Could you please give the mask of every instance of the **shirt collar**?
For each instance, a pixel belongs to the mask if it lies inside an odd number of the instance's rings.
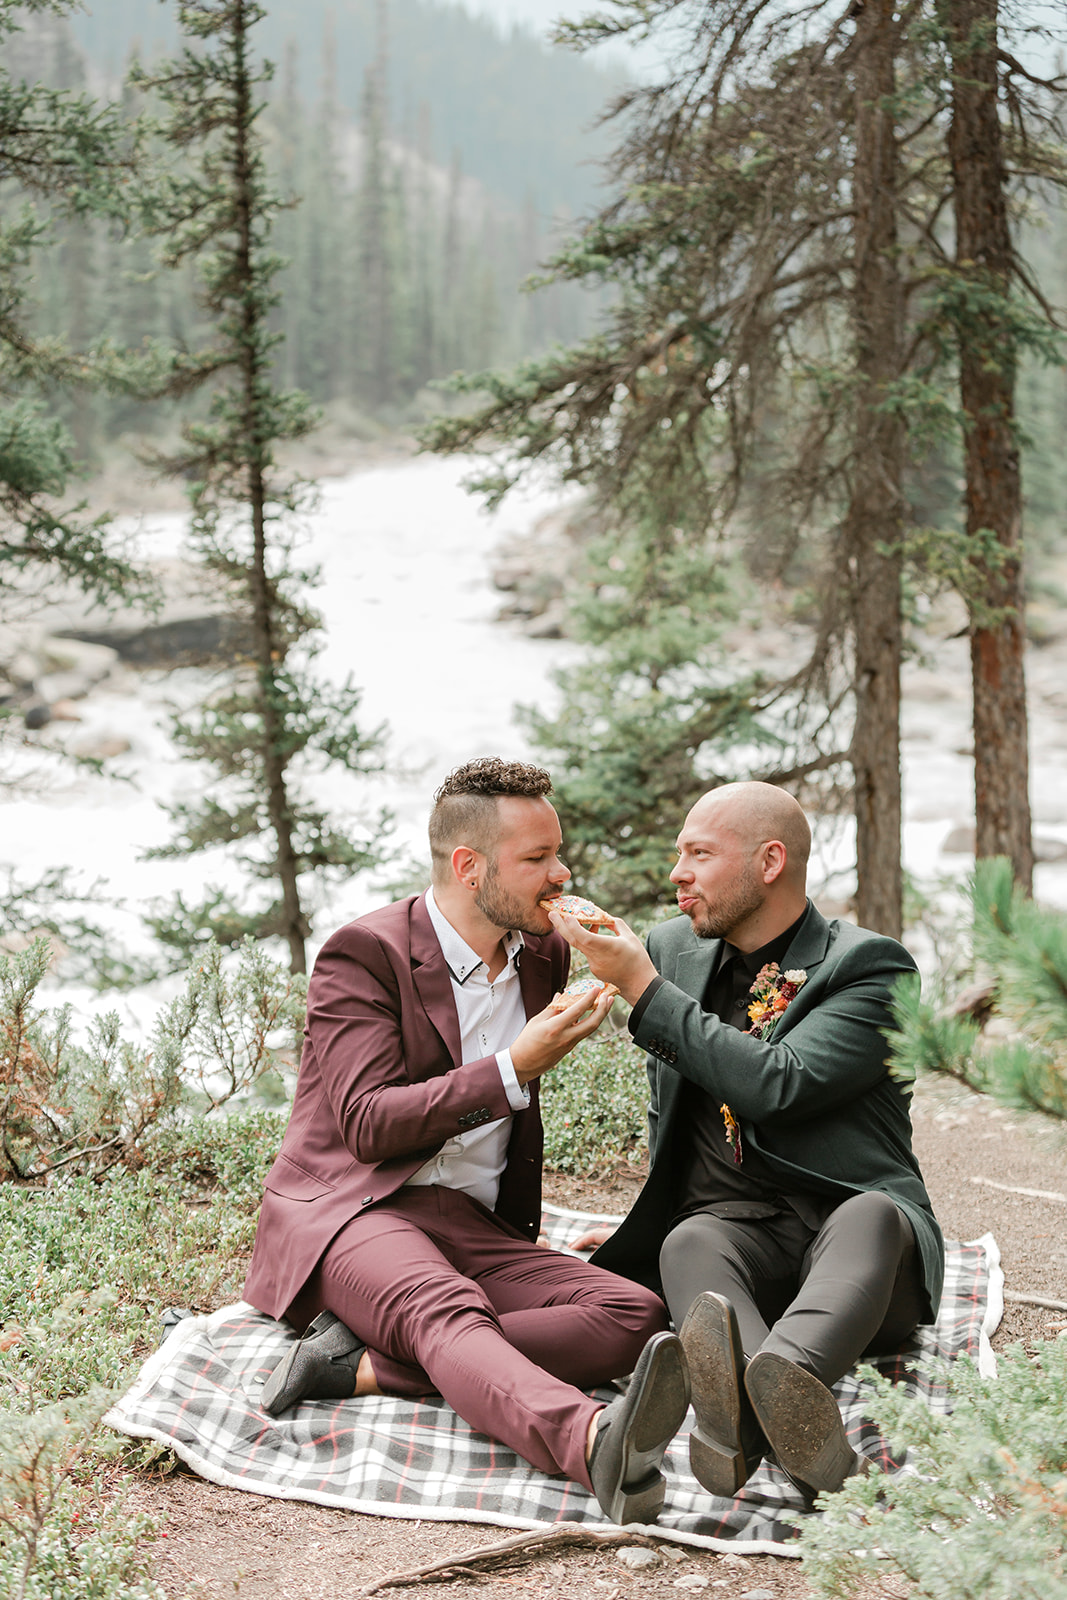
[[[756,951],[744,953],[724,940],[720,961],[720,967],[730,958],[737,957],[739,965],[753,980],[765,965],[774,963],[780,966],[807,912],[807,904],[805,909],[790,927]]]
[[[486,964],[482,960],[455,929],[438,906],[431,887],[425,892],[425,904],[448,968],[455,980],[462,985],[473,973]],[[504,951],[509,965],[514,963],[525,942],[521,932],[509,929],[503,936]]]

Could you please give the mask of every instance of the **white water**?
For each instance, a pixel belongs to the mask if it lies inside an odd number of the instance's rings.
[[[489,551],[506,534],[520,533],[560,502],[558,493],[533,493],[489,517],[461,486],[468,462],[417,458],[328,481],[309,531],[309,558],[320,565],[324,582],[313,598],[325,616],[326,640],[318,668],[335,681],[350,675],[364,688],[363,725],[389,722],[391,763],[405,774],[372,783],[333,773],[321,788],[331,807],[349,813],[387,802],[397,817],[396,839],[421,858],[429,796],[449,768],[476,754],[525,755],[529,750],[511,715],[515,701],[552,703],[552,667],[575,658],[576,646],[532,639],[492,620],[500,602],[487,577]],[[203,790],[204,770],[177,758],[166,737],[164,705],[197,700],[210,680],[201,672],[169,674],[128,675],[128,692],[96,692],[79,705],[83,720],[64,736],[73,742],[92,733],[119,733],[131,741],[132,751],[112,764],[127,776],[71,779],[42,758],[50,789],[6,802],[0,810],[0,861],[16,862],[26,879],[57,865],[70,865],[127,902],[115,929],[132,947],[144,942],[137,912],[180,887],[193,898],[204,882],[237,883],[238,870],[221,855],[178,862],[144,862],[143,851],[171,837],[162,801]],[[973,820],[965,645],[952,640],[938,650],[937,674],[911,671],[904,720],[906,867],[923,880],[966,871],[968,858],[941,854],[952,826]],[[1059,666],[1039,656],[1034,673],[1033,790],[1038,833],[1067,840],[1067,740]],[[820,827],[816,877],[835,898],[848,893],[849,829]],[[357,880],[340,891],[317,918],[316,939],[383,898],[373,881]],[[148,518],[140,534],[144,548],[158,558],[179,553],[186,523],[182,514]],[[1067,905],[1067,866],[1046,866],[1038,871],[1038,895]]]

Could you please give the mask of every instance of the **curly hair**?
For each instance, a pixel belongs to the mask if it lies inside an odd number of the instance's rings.
[[[507,797],[537,799],[546,797],[552,790],[551,775],[545,770],[530,764],[481,756],[453,770],[436,791],[429,826],[434,882],[446,881],[453,850],[460,844],[490,856],[500,834],[497,800]]]

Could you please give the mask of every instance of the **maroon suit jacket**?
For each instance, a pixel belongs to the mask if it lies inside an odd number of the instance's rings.
[[[327,1246],[349,1220],[391,1195],[451,1137],[490,1120],[512,1114],[494,1055],[461,1066],[459,1026],[448,969],[421,896],[394,903],[339,929],[321,949],[310,983],[304,1047],[292,1112],[281,1148],[268,1176],[244,1298],[271,1316],[282,1316],[310,1277]],[[527,1109],[514,1115],[506,1165],[500,1183],[496,1214],[533,1238],[539,1226],[543,1136],[535,1080]],[[566,981],[570,950],[560,935],[526,936],[519,960],[520,983],[527,1016],[542,1010]]]

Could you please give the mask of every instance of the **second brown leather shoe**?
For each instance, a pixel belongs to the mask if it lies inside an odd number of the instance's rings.
[[[725,1297],[706,1290],[692,1303],[679,1334],[687,1357],[696,1423],[689,1440],[690,1467],[697,1480],[710,1494],[733,1499],[760,1463],[765,1445],[744,1389],[745,1362],[734,1308]]]
[[[836,1400],[831,1391],[812,1374],[787,1359],[772,1352],[760,1352],[749,1362],[745,1375],[745,1386],[756,1416],[780,1466],[803,1493],[812,1498],[820,1492],[836,1492],[848,1477],[867,1471],[868,1463],[850,1447]]]

